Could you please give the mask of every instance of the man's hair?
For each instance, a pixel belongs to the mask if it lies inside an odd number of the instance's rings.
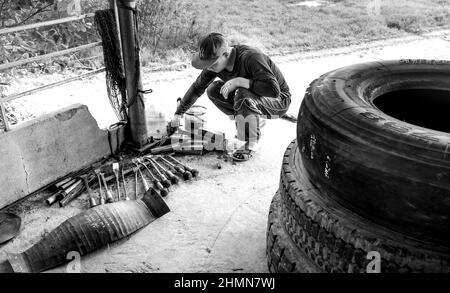
[[[210,33],[199,40],[198,46],[199,50],[199,56],[201,60],[206,60],[217,59],[221,52],[224,47],[228,46],[228,43],[224,36],[220,33]]]

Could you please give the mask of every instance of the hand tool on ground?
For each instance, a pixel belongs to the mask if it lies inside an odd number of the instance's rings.
[[[85,187],[88,193],[89,199],[89,204],[90,208],[97,206],[98,204],[95,199],[92,192],[91,188],[89,187],[88,176],[90,175],[88,175],[84,174],[86,175],[81,175],[80,177],[83,181]]]
[[[181,174],[184,180],[191,180],[192,178],[192,173],[179,166],[175,164],[174,164],[163,157],[162,156],[158,156],[164,163],[172,168],[177,172]]]
[[[138,192],[138,169],[139,169],[138,167],[134,167],[133,169],[135,176],[135,200],[137,200]]]
[[[114,202],[114,199],[111,192],[108,188],[107,183],[105,178],[104,173],[100,172],[100,175],[105,189],[106,199],[106,203],[110,203]]]
[[[1,212],[0,215],[0,244],[1,244],[12,239],[13,238],[19,233],[21,224],[21,218],[18,216],[14,214],[10,213],[5,213]]]
[[[45,200],[46,204],[51,205],[67,196],[68,191],[67,193],[68,188],[74,184],[77,180],[75,179],[71,179],[58,187],[61,189],[57,192],[51,195],[50,197]]]
[[[167,136],[170,136],[178,130],[179,126],[180,125],[172,125],[172,124],[170,121],[167,126]],[[181,98],[177,98],[177,110],[181,102]]]
[[[167,158],[168,158],[185,169],[187,171],[191,172],[193,177],[197,177],[199,173],[200,172],[196,169],[189,167],[189,166],[182,163],[173,157],[174,156],[168,155]]]
[[[102,191],[102,187],[100,175],[100,171],[99,169],[95,169],[94,172],[97,177],[99,192],[99,197],[100,205],[106,204],[105,203],[106,201],[104,195]]]
[[[67,178],[56,183],[55,186],[56,187],[58,188],[73,180],[75,180],[70,177],[68,178]]]
[[[160,169],[160,171],[164,173],[166,177],[170,180],[172,184],[177,184],[179,183],[179,179],[168,169],[167,169],[162,166],[155,160],[152,161],[156,164],[155,165]],[[149,160],[151,159],[148,157],[144,157],[144,159]]]
[[[151,154],[157,155],[155,154],[170,153],[175,152],[176,149],[181,149],[182,147],[180,142],[176,142],[171,144],[157,147],[151,149]]]
[[[148,161],[150,164],[152,168],[155,172],[159,178],[163,186],[167,188],[171,186],[171,184],[169,180],[161,173],[154,163],[152,159],[149,159]]]
[[[139,168],[138,167],[138,171],[140,175],[143,182],[144,188],[145,191],[149,190],[149,185],[143,174]]]
[[[119,174],[118,175],[120,166],[119,163],[116,162],[112,164],[112,166],[113,170],[116,181],[117,187],[117,201],[120,201],[121,199],[120,189]]]
[[[65,190],[72,185],[78,180],[74,178],[72,179],[60,186],[61,189],[64,190]]]
[[[161,197],[165,197],[161,194],[161,191],[153,187],[151,187],[150,194],[153,195],[157,195]]]
[[[64,198],[59,201],[59,206],[62,207],[66,206],[69,202],[81,195],[84,189],[83,183],[82,185],[83,180],[78,180],[78,181],[67,189],[67,194]]]
[[[157,178],[145,164],[144,162],[140,161],[139,163],[144,166],[146,170],[147,170],[151,177],[153,182],[153,187],[158,190],[160,190],[161,197],[162,196],[167,196],[169,192],[167,188],[165,188]]]
[[[64,196],[64,190],[61,190],[54,193],[49,197],[45,200],[45,202],[47,205],[51,205],[58,201],[60,201]]]
[[[126,182],[125,179],[124,174],[123,167],[122,165],[121,174],[123,183],[124,193],[125,199],[126,201],[130,200],[130,199],[127,194]]]
[[[280,118],[293,123],[297,123],[297,117],[293,116],[293,115],[286,113],[282,115],[281,114]]]

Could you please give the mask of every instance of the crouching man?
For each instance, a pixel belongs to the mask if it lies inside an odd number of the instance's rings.
[[[192,66],[202,71],[183,97],[172,121],[175,124],[179,123],[180,116],[185,113],[206,90],[209,98],[221,111],[235,120],[237,129],[237,138],[244,142],[243,146],[232,154],[235,161],[245,161],[251,158],[256,150],[261,135],[260,122],[261,117],[269,119],[279,118],[286,114],[291,102],[291,97],[288,86],[281,72],[272,60],[258,49],[243,45],[229,45],[225,37],[219,33],[211,33],[199,40],[198,51],[193,57]],[[221,80],[214,81],[217,77]]]

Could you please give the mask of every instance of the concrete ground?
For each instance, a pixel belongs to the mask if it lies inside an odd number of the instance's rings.
[[[182,182],[177,186],[171,187],[171,191],[165,200],[172,211],[128,238],[83,257],[81,264],[82,272],[267,272],[265,249],[267,216],[271,199],[278,187],[279,175],[283,153],[286,147],[296,136],[296,125],[282,120],[271,120],[264,127],[260,150],[251,161],[235,165],[218,160],[217,154],[208,154],[202,157],[190,156],[182,157],[183,161],[200,170],[200,177],[192,182]],[[367,45],[309,53],[302,53],[274,58],[285,76],[293,94],[293,101],[289,112],[296,116],[307,84],[323,73],[350,64],[376,60],[415,58],[422,59],[450,59],[450,30],[426,35],[374,43]],[[15,239],[0,247],[0,261],[9,252],[21,252],[37,241],[46,233],[66,219],[87,208],[87,199],[85,194],[66,208],[46,207],[42,201],[45,194],[38,194],[15,206],[10,207],[5,211],[14,211],[22,217],[22,227],[20,233]],[[199,72],[192,69],[176,72],[144,72],[144,88],[153,88],[153,93],[147,96],[147,102],[169,117],[174,110],[176,98],[182,95]],[[92,93],[105,96],[104,81],[98,77],[64,86],[46,92],[46,99],[61,100],[65,92],[72,91],[70,102],[74,99],[74,92],[80,95],[78,99],[86,102],[101,126],[114,122],[114,117],[107,109],[108,101],[97,99],[94,103]],[[203,95],[197,103],[208,107],[207,120],[210,127],[225,132],[229,138],[234,135],[234,123],[221,113]],[[49,272],[65,272],[67,267],[63,266]],[[219,170],[214,166],[220,161],[223,167]],[[129,178],[128,186],[132,186],[133,178]]]

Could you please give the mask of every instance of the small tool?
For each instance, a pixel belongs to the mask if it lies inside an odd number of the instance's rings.
[[[167,125],[167,136],[170,136],[176,132],[180,126],[181,125],[173,125],[170,121]],[[177,110],[181,102],[181,98],[177,98]]]
[[[149,185],[147,181],[142,173],[140,169],[138,169],[138,171],[140,175],[143,182],[144,188],[145,191],[149,190]]]
[[[150,164],[152,168],[156,173],[159,178],[160,178],[160,182],[161,182],[163,186],[167,188],[171,186],[171,184],[169,180],[161,173],[154,163],[152,159],[149,159],[148,161]]]
[[[184,180],[191,180],[192,178],[192,173],[179,166],[175,164],[174,164],[163,157],[161,156],[158,157],[167,165],[171,167],[175,170],[182,175]]]
[[[174,156],[168,155],[167,157],[177,164],[181,166],[187,171],[191,172],[194,178],[198,176],[199,172],[198,170],[190,167],[189,166],[182,163],[173,157]]]
[[[100,175],[100,171],[99,169],[95,169],[94,172],[96,174],[98,182],[99,188],[99,199],[100,205],[106,204],[105,203],[105,198],[102,191],[102,185]]]
[[[121,199],[120,189],[119,174],[120,164],[116,162],[112,164],[112,166],[113,170],[116,181],[117,187],[117,201],[120,201]]]
[[[65,194],[64,190],[61,190],[54,193],[49,197],[45,200],[45,201],[47,205],[51,205],[60,200],[64,197]]]
[[[76,183],[71,186],[66,190],[66,194],[59,202],[59,206],[62,207],[66,206],[66,205],[74,199],[81,195],[84,189],[82,182],[84,182],[82,180],[78,180]]]
[[[74,183],[78,180],[74,178],[59,187],[63,190],[67,190],[66,189],[74,184]]]
[[[73,179],[69,177],[70,178],[67,178],[63,180],[62,180],[55,184],[55,187],[59,188],[60,187],[73,180]]]
[[[106,203],[110,203],[114,202],[114,196],[113,198],[112,194],[107,185],[106,178],[105,180],[104,173],[102,172],[100,172],[100,174],[102,181],[104,185],[106,196]]]
[[[173,184],[177,184],[179,183],[179,179],[168,169],[167,169],[162,166],[155,160],[153,160],[153,161],[158,168],[162,171],[171,182]],[[149,157],[145,157],[145,159],[150,160],[150,158]]]
[[[145,164],[141,160],[140,163],[141,164],[143,165],[150,175],[153,181],[153,187],[158,190],[160,190],[161,195],[163,196],[167,196],[169,192],[167,188],[165,188],[157,178]]]
[[[97,202],[96,202],[91,189],[89,186],[88,177],[88,175],[83,175],[79,177],[83,180],[83,182],[85,187],[88,193],[89,199],[89,204],[90,208],[94,207],[98,205]]]
[[[125,199],[126,201],[130,200],[130,199],[127,194],[126,182],[125,179],[124,174],[123,167],[122,165],[121,174],[123,183],[124,193]]]
[[[61,190],[53,194],[44,201],[49,205],[51,205],[58,201],[62,200],[63,198],[67,196],[71,189],[68,188],[78,181],[74,178],[75,179],[72,179],[59,186],[59,187]]]
[[[138,194],[138,169],[139,169],[138,167],[134,167],[133,170],[133,171],[135,175],[135,200],[137,200]]]

